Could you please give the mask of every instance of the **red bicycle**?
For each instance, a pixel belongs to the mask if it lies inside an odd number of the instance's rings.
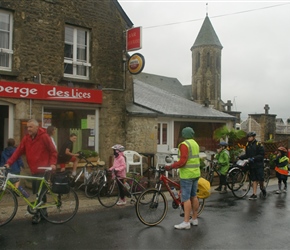
[[[184,216],[183,203],[181,200],[181,192],[179,191],[177,196],[170,187],[175,187],[176,190],[180,190],[180,185],[174,181],[170,179],[164,175],[165,170],[163,166],[158,169],[152,169],[156,172],[155,176],[158,177],[158,181],[155,186],[155,188],[150,188],[146,190],[138,197],[135,208],[136,208],[136,213],[139,220],[144,224],[148,226],[154,226],[162,222],[166,215],[168,210],[168,204],[166,194],[163,192],[161,190],[163,183],[164,183],[168,193],[173,199],[172,204],[173,209],[179,208],[180,212],[180,216],[182,217]],[[203,210],[205,203],[205,199],[198,198],[199,202],[198,215],[199,216]]]

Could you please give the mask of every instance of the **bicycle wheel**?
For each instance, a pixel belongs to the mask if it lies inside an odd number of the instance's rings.
[[[265,167],[264,170],[264,187],[267,188],[270,178],[270,168],[269,167]]]
[[[144,224],[148,226],[154,226],[160,223],[165,217],[167,213],[168,209],[168,203],[165,195],[161,192],[154,188],[150,188],[143,192],[139,197],[136,203],[136,207],[135,208],[138,219]]]
[[[8,223],[13,219],[16,214],[18,207],[18,202],[16,197],[13,191],[12,191],[8,188],[4,189],[6,190],[1,190],[0,193],[0,226],[2,226]]]
[[[51,190],[47,190],[40,196],[40,200],[45,201],[44,208],[39,210],[44,219],[52,223],[57,224],[61,224],[66,222],[72,219],[76,214],[78,210],[79,204],[79,200],[77,195],[75,191],[71,188],[68,194],[60,194],[52,193]]]
[[[233,176],[232,191],[233,195],[238,198],[242,198],[246,196],[250,189],[251,185],[251,183],[248,172],[244,172],[240,170],[241,171],[235,172],[237,173]]]
[[[118,187],[117,181],[113,179],[113,180],[105,182],[104,184],[100,186],[99,190],[98,199],[101,205],[102,205],[107,208],[113,207],[118,201],[120,194],[119,185]]]
[[[86,186],[85,187],[85,193],[86,197],[91,198],[93,198],[97,196],[99,192],[99,184],[100,186],[102,176],[101,175],[99,172],[94,172],[90,177],[87,182]]]
[[[205,199],[198,198],[199,204],[198,212],[197,216],[199,217],[203,210],[205,205]]]
[[[231,190],[233,189],[234,177],[236,173],[240,171],[241,170],[237,167],[230,169],[228,173],[227,174],[226,179],[227,187]]]

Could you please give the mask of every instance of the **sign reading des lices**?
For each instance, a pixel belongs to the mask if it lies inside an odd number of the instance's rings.
[[[0,81],[0,97],[15,98],[37,99],[53,101],[59,101],[76,102],[102,104],[102,91],[100,90],[80,88],[72,88],[60,86],[56,86],[36,84],[29,84],[25,83],[15,82]]]

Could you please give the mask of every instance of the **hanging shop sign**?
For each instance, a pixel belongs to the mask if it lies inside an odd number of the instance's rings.
[[[126,32],[126,50],[129,51],[133,51],[138,50],[142,48],[142,27],[135,27],[137,28],[128,29]]]
[[[85,103],[89,103],[102,104],[102,91],[100,90],[79,88],[73,88],[60,86],[56,86],[37,84],[29,84],[25,83],[15,82],[0,81],[0,97],[15,98],[38,99],[52,101],[78,102]]]
[[[143,56],[139,53],[134,53],[130,58],[128,62],[128,69],[131,74],[137,74],[141,73],[145,65],[145,60]]]

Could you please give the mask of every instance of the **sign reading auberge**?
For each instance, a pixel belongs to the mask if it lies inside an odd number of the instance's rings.
[[[43,100],[58,101],[81,102],[87,103],[91,103],[102,104],[102,91],[100,90],[79,88],[72,88],[60,86],[56,86],[35,84],[29,84],[25,83],[15,82],[0,81],[0,97],[15,98],[39,99]]]

